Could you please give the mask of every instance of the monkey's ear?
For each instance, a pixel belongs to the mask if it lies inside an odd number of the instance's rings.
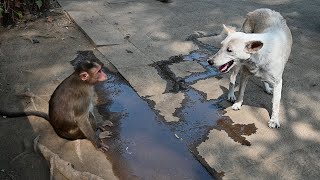
[[[79,74],[81,80],[84,81],[88,80],[89,78],[89,74],[86,72],[84,71]]]

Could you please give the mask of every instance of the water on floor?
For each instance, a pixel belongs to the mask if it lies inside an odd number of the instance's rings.
[[[140,98],[137,94],[119,75],[108,73],[108,82],[97,87],[100,105],[98,107],[99,111],[105,118],[111,120],[115,126],[109,129],[113,132],[113,137],[104,142],[110,146],[110,150],[107,153],[112,162],[116,175],[123,179],[213,179],[213,177],[206,169],[193,155],[185,144],[175,137],[174,133],[164,124],[162,119],[150,107],[147,102]]]
[[[175,56],[166,61],[158,62],[152,65],[163,79],[167,81],[166,93],[172,93],[183,92],[185,97],[181,108],[177,109],[174,115],[180,118],[179,122],[166,123],[161,115],[152,109],[155,103],[150,103],[150,100],[142,99],[132,88],[119,74],[108,72],[108,82],[97,87],[98,96],[100,104],[98,107],[99,111],[106,119],[110,120],[114,123],[114,127],[110,128],[114,136],[104,142],[110,146],[110,150],[107,153],[112,162],[116,175],[123,179],[208,179],[218,178],[222,174],[209,167],[203,158],[199,156],[196,148],[207,136],[210,130],[214,129],[226,132],[230,138],[243,145],[251,145],[242,135],[250,135],[256,132],[256,128],[253,123],[248,125],[234,124],[230,117],[222,116],[218,111],[224,109],[217,104],[225,99],[223,98],[212,100],[207,100],[204,93],[194,89],[190,86],[200,80],[212,77],[220,78],[217,70],[208,64],[206,60],[211,53],[206,49],[200,49],[183,56]],[[207,71],[199,73],[194,73],[184,78],[179,78],[170,70],[169,66],[184,61],[196,61]]]

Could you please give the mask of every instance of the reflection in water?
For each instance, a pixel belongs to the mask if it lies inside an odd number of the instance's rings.
[[[113,138],[107,139],[105,143],[109,145],[111,149],[107,153],[111,160],[116,174],[121,179],[202,179],[212,179],[212,177],[206,170],[193,156],[186,146],[178,139],[174,135],[166,126],[160,118],[149,106],[147,102],[141,99],[131,87],[118,75],[108,73],[109,81],[97,87],[97,91],[99,99],[99,104],[98,108],[100,113],[107,119],[111,120],[114,124],[114,127],[110,129],[113,133]]]

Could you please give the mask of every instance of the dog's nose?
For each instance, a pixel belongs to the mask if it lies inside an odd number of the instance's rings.
[[[207,60],[208,64],[210,65],[214,65],[214,61],[215,55],[210,55]]]
[[[214,63],[213,60],[208,60],[208,64],[211,65],[215,64]]]

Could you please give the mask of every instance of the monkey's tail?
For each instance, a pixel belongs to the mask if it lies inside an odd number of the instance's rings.
[[[10,112],[2,110],[0,110],[0,114],[1,116],[5,116],[11,118],[16,117],[31,116],[35,116],[43,118],[47,120],[48,121],[49,121],[49,117],[48,114],[40,111],[30,111],[22,112],[24,111],[20,112]]]

